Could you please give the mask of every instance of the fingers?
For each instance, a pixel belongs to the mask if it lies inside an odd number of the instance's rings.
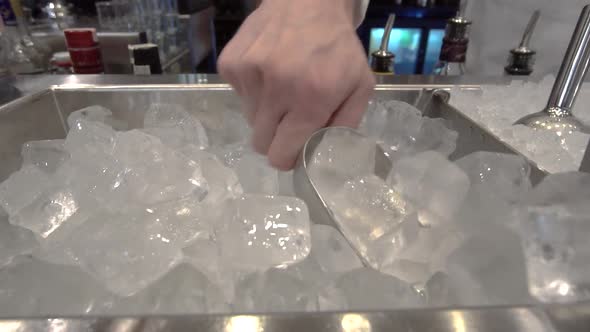
[[[260,106],[256,113],[253,129],[253,141],[252,141],[254,148],[258,153],[266,155],[268,152],[275,135],[277,128],[287,111],[287,108],[282,106],[282,104],[273,98],[272,91],[275,89],[266,88],[260,101]]]
[[[329,123],[330,126],[342,126],[354,128],[358,127],[367,108],[368,102],[372,95],[374,90],[375,80],[372,74],[370,72],[365,75],[365,77],[359,81],[359,85],[334,114]]]
[[[268,152],[269,161],[272,166],[280,170],[286,171],[292,169],[295,164],[299,153],[306,141],[313,133],[326,125],[329,118],[322,115],[329,113],[324,113],[319,110],[315,111],[291,110],[284,117],[277,127],[275,135]],[[316,113],[316,116],[309,117],[309,113]]]

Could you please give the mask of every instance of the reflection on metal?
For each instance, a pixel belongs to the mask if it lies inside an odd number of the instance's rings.
[[[515,124],[522,124],[537,129],[553,131],[559,136],[575,131],[580,131],[586,133],[590,133],[590,128],[575,118],[571,112],[578,92],[582,84],[590,62],[590,5],[586,5],[582,10],[559,71],[554,84],[545,109],[540,112],[528,115],[516,121]]]
[[[310,219],[316,223],[330,225],[334,227],[342,233],[343,237],[351,244],[351,247],[366,267],[372,266],[358,250],[357,246],[355,246],[342,231],[337,218],[327,203],[326,198],[322,196],[321,190],[310,176],[308,165],[313,159],[315,154],[315,150],[321,142],[325,134],[329,132],[337,132],[346,133],[353,137],[361,139],[366,137],[353,129],[345,127],[328,127],[316,131],[308,140],[305,144],[299,156],[297,164],[294,170],[293,179],[294,190],[298,197],[304,200],[309,209]],[[383,149],[376,142],[375,170],[375,175],[385,180],[391,171],[392,163]]]
[[[450,314],[452,318],[452,323],[455,331],[458,332],[467,332],[467,330],[465,321],[463,317],[463,313],[459,311],[451,311]]]
[[[342,332],[371,332],[371,323],[364,315],[360,314],[350,313],[352,314],[343,314],[341,322]]]
[[[250,316],[245,315],[241,316],[235,316],[228,318],[224,328],[224,332],[260,332],[264,331],[264,318],[256,316]]]

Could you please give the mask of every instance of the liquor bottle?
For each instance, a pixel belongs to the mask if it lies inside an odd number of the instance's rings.
[[[446,25],[444,38],[439,57],[439,60],[435,66],[433,72],[436,75],[450,76],[453,75],[461,75],[465,74],[465,66],[466,56],[469,40],[468,36],[469,30],[469,26],[473,23],[467,19],[459,12],[456,16],[448,20]]]

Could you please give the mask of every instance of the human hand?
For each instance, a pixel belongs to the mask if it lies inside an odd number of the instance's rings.
[[[307,139],[317,130],[326,126],[342,126],[357,127],[361,120],[374,87],[374,77],[368,66],[364,50],[355,32],[353,13],[356,0],[263,0],[262,5],[248,17],[236,35],[224,49],[219,60],[219,71],[222,77],[232,85],[245,104],[245,115],[253,129],[253,146],[257,152],[268,155],[270,164],[281,170],[289,170],[294,166],[297,156]]]

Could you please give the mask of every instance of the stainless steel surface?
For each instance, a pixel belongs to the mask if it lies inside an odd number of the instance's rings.
[[[531,16],[527,25],[520,43],[518,49],[525,49],[525,50],[529,48],[530,41],[538,20],[540,16],[540,10],[535,10]]]
[[[570,306],[526,307],[451,308],[416,309],[378,312],[292,313],[265,315],[202,315],[126,317],[60,317],[56,314],[50,321],[43,317],[5,317],[0,322],[0,330],[17,331],[55,331],[58,326],[60,331],[187,331],[191,330],[208,331],[440,331],[549,331],[588,331],[590,320],[590,304],[581,304]],[[222,107],[237,107],[238,100],[227,84],[193,84],[199,82],[219,82],[217,77],[188,75],[151,77],[73,76],[45,77],[44,83],[59,82],[65,85],[53,87],[16,100],[0,108],[0,182],[20,166],[20,146],[27,140],[62,138],[66,132],[65,119],[70,112],[91,104],[99,104],[111,109],[115,118],[127,120],[133,128],[141,126],[143,113],[149,104],[156,102],[171,102],[188,106],[188,110],[195,111],[194,104],[205,97],[211,109]],[[492,135],[472,122],[459,111],[445,103],[450,87],[458,85],[467,88],[478,88],[467,79],[463,78],[441,80],[412,77],[392,77],[388,85],[377,85],[374,98],[402,100],[422,107],[426,116],[446,118],[460,134],[457,150],[452,157],[457,158],[475,150],[487,150],[503,152],[515,152]],[[422,91],[424,86],[433,91]],[[108,82],[112,85],[100,85]]]
[[[540,112],[526,116],[518,120],[515,124],[522,124],[538,129],[554,131],[560,133],[565,133],[573,131],[581,131],[586,133],[590,133],[590,128],[578,120],[572,115],[571,110],[574,104],[578,91],[582,84],[585,75],[587,71],[590,58],[590,5],[586,5],[583,9],[580,15],[550,95],[548,101],[546,108]]]
[[[384,34],[383,34],[379,50],[382,52],[386,52],[388,49],[390,38],[391,33],[395,20],[395,14],[390,14],[384,28]]]
[[[374,73],[385,73],[389,74],[393,73],[394,69],[393,68],[395,55],[391,52],[388,49],[390,37],[395,20],[395,14],[390,14],[384,28],[384,31],[379,49],[371,54],[371,67]]]
[[[294,171],[293,180],[294,190],[298,197],[304,200],[308,207],[311,220],[316,223],[329,225],[335,227],[349,243],[359,258],[367,268],[371,266],[370,265],[341,229],[338,219],[328,204],[325,197],[323,197],[317,183],[311,178],[308,168],[313,161],[316,148],[318,147],[326,133],[339,131],[348,133],[352,136],[361,139],[365,136],[350,128],[342,127],[329,127],[318,130],[310,137],[305,144],[298,158],[297,166]],[[375,169],[375,175],[385,180],[391,171],[392,163],[380,146],[376,144]]]

